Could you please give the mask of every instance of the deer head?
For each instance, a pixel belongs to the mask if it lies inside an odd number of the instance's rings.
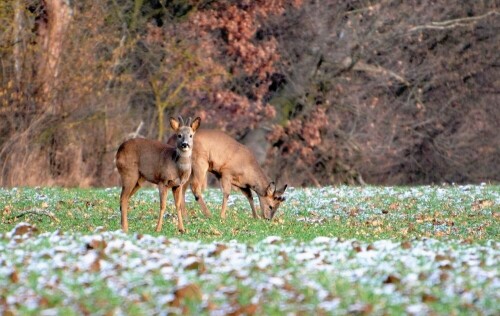
[[[282,189],[277,189],[275,183],[271,182],[268,186],[265,192],[265,196],[259,196],[259,199],[262,213],[266,219],[272,219],[276,213],[281,203],[285,201],[285,197],[283,195],[287,187],[287,184],[284,185]]]
[[[201,121],[200,117],[196,117],[191,123],[191,118],[185,123],[181,116],[179,116],[178,120],[172,117],[170,119],[170,125],[176,135],[176,146],[179,151],[183,152],[187,152],[192,150],[193,142],[193,138],[194,134],[199,127]]]

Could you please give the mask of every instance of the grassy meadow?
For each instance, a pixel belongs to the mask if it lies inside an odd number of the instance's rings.
[[[496,315],[500,313],[500,186],[490,185],[391,187],[358,187],[288,188],[287,198],[273,221],[253,220],[247,200],[237,192],[230,197],[227,220],[221,220],[218,213],[222,197],[219,189],[210,189],[203,195],[214,216],[209,219],[204,217],[190,192],[186,195],[189,214],[185,235],[176,231],[172,194],[168,196],[167,218],[160,233],[154,232],[159,208],[158,191],[153,188],[142,189],[131,200],[129,214],[129,234],[120,232],[119,188],[94,189],[22,188],[0,189],[0,314],[54,315],[65,314],[142,315],[165,314],[236,315],[244,314],[269,315],[298,314],[449,315]]]

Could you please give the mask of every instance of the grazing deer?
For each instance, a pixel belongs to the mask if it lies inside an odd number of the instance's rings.
[[[119,148],[116,155],[116,165],[121,178],[122,188],[120,199],[121,223],[123,231],[128,231],[127,211],[130,197],[138,190],[145,180],[158,185],[160,197],[160,213],[156,229],[157,233],[161,230],[166,203],[166,198],[169,188],[172,188],[178,216],[178,228],[182,233],[184,229],[181,212],[184,206],[183,186],[189,179],[191,172],[191,158],[193,147],[193,137],[200,124],[199,116],[192,123],[190,118],[185,125],[183,120],[180,116],[178,120],[170,117],[170,125],[175,133],[175,147],[157,141],[140,138],[136,138],[125,141]]]
[[[225,133],[215,130],[200,130],[195,134],[192,158],[192,173],[190,181],[191,189],[203,212],[207,216],[212,216],[202,197],[202,188],[206,181],[207,171],[211,172],[219,179],[223,195],[221,211],[221,217],[225,218],[228,199],[232,186],[239,188],[250,203],[253,217],[258,218],[254,205],[252,191],[257,193],[260,204],[262,217],[266,219],[272,219],[281,203],[286,199],[282,196],[287,188],[287,184],[281,189],[277,190],[274,182],[270,181],[261,168],[252,152],[245,146],[241,144]],[[174,135],[167,141],[171,144],[176,140]],[[187,188],[188,182],[184,186],[183,195]]]

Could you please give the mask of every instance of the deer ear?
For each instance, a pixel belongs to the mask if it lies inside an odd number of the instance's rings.
[[[266,195],[269,196],[275,195],[274,194],[276,190],[276,187],[274,182],[271,182],[268,186],[266,190]]]
[[[199,127],[201,123],[201,119],[200,117],[196,117],[192,123],[190,124],[192,125],[190,125],[193,131],[193,132],[197,132],[196,131]]]
[[[179,130],[180,125],[179,121],[172,117],[169,118],[171,128],[176,132],[177,132],[178,128]]]

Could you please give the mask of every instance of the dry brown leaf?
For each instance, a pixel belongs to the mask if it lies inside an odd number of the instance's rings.
[[[422,296],[422,302],[427,303],[432,303],[437,301],[438,299],[437,297],[431,294],[424,293]]]
[[[216,246],[215,250],[209,253],[208,255],[209,257],[218,256],[225,250],[229,247],[224,244],[217,243]]]
[[[392,210],[397,210],[399,207],[399,203],[397,202],[393,202],[395,203],[391,203],[389,206],[389,209]]]
[[[472,210],[474,211],[478,211],[483,209],[486,208],[492,207],[494,204],[495,203],[491,200],[479,200],[472,203]]]
[[[184,269],[187,270],[198,270],[199,273],[203,273],[206,271],[206,267],[203,261],[203,260],[200,259],[196,257],[190,256],[192,257],[187,257],[193,259],[184,266]]]
[[[386,279],[385,279],[383,283],[386,284],[399,284],[401,281],[402,280],[398,277],[394,275],[390,274],[391,275],[388,275]]]
[[[21,235],[37,233],[38,231],[38,230],[35,226],[27,224],[23,224],[25,225],[19,225],[14,228],[13,236],[21,236]]]
[[[107,245],[106,241],[94,239],[88,243],[87,244],[86,246],[87,250],[101,250],[105,249]]]
[[[354,217],[358,215],[359,213],[359,209],[357,208],[353,208],[349,210],[349,215],[350,217]]]
[[[407,241],[405,241],[401,243],[401,247],[404,249],[410,249],[412,247],[411,242]]]
[[[212,227],[210,231],[211,234],[215,236],[221,236],[222,234],[222,232],[221,232],[217,229],[213,227]]]
[[[4,208],[4,209],[2,213],[2,215],[10,215],[12,211],[11,212],[12,208],[10,205],[6,205]]]
[[[10,272],[9,278],[12,283],[18,283],[19,281],[19,276],[17,271],[15,269],[11,274]]]
[[[257,312],[258,306],[259,305],[253,304],[248,304],[248,305],[237,307],[239,308],[236,308],[231,312],[226,315],[230,316],[247,315],[253,315]]]
[[[95,258],[97,259],[90,265],[89,270],[91,272],[99,272],[101,268],[100,264],[100,260],[99,258]]]
[[[445,282],[446,281],[450,278],[449,274],[443,271],[442,273],[441,271],[439,278],[441,282]]]
[[[170,304],[175,307],[179,307],[184,301],[189,300],[194,301],[194,300],[198,301],[201,300],[202,296],[201,290],[197,284],[195,284],[191,283],[183,286],[175,290],[174,294],[175,298],[174,299]]]

